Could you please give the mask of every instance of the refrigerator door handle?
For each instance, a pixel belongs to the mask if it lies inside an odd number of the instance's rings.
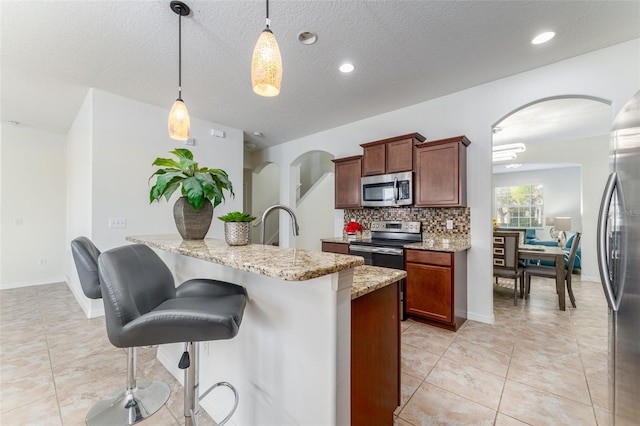
[[[611,204],[617,183],[617,173],[613,172],[609,177],[606,184],[599,212],[597,226],[597,253],[598,265],[603,289],[609,305],[613,311],[617,311],[619,307],[619,302],[614,295],[609,272],[609,267],[607,259],[607,249],[606,245],[607,233],[607,223]]]

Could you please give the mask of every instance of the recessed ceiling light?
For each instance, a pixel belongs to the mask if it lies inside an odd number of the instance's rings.
[[[341,65],[340,64],[339,70],[344,73],[349,73],[353,71],[354,71],[355,67],[353,64],[349,63],[345,63]]]
[[[254,131],[253,134],[254,136],[261,137],[263,136],[263,133],[259,131]]]
[[[544,32],[536,36],[531,42],[532,44],[536,45],[545,43],[552,39],[555,36],[555,32],[550,31],[548,32]]]
[[[298,39],[301,43],[305,45],[309,45],[314,44],[317,40],[317,36],[314,32],[303,31],[298,34]]]

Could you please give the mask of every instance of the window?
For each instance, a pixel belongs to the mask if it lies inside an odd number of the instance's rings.
[[[543,208],[544,204],[543,185],[523,185],[525,186],[495,187],[495,215],[501,227],[522,228],[541,228],[543,225]]]

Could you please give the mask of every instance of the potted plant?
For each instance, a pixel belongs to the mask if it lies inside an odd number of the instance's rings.
[[[233,188],[227,174],[224,170],[201,167],[193,159],[193,154],[188,149],[177,148],[169,152],[178,158],[177,159],[163,158],[157,157],[151,165],[161,167],[150,176],[149,182],[155,177],[155,183],[150,190],[150,202],[158,201],[163,197],[168,201],[174,192],[180,187],[182,196],[174,204],[173,212],[177,228],[183,239],[188,240],[197,240],[205,237],[209,229],[213,215],[213,209],[225,200],[224,190],[234,196]]]
[[[226,243],[232,246],[245,245],[249,243],[251,239],[250,236],[251,224],[249,223],[257,218],[245,212],[233,211],[217,218],[224,222],[224,232]]]
[[[348,240],[355,240],[358,232],[362,232],[362,226],[357,222],[352,220],[348,222],[348,223],[345,227],[345,231],[347,235]]]

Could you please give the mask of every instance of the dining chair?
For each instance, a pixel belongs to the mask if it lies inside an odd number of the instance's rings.
[[[572,291],[571,280],[576,256],[581,237],[581,233],[577,232],[573,240],[566,264],[564,268],[565,279],[568,292],[572,306],[576,308],[575,298]],[[531,276],[536,276],[556,279],[556,270],[555,266],[534,265],[528,265],[525,269],[525,298],[527,298],[530,291]]]
[[[523,277],[524,270],[518,260],[518,250],[520,234],[517,232],[501,232],[497,231],[493,233],[493,274],[497,279],[498,277],[512,279],[514,280],[514,305],[517,305],[518,280],[520,285],[520,293],[524,294]]]

